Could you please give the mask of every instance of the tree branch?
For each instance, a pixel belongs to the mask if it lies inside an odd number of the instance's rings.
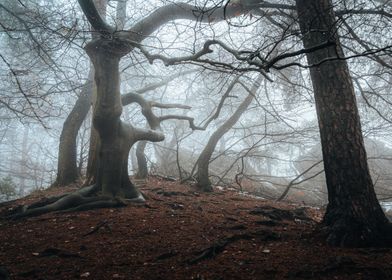
[[[165,138],[164,134],[158,131],[149,129],[144,129],[140,128],[132,127],[134,135],[136,141],[141,141],[146,140],[144,141],[158,142],[163,141]]]
[[[106,22],[100,15],[93,1],[94,0],[78,0],[79,4],[82,9],[83,12],[87,18],[93,29],[99,32],[104,34],[107,33],[112,33],[116,30],[114,28],[108,24]]]
[[[282,194],[277,200],[278,201],[280,201],[284,199],[288,193],[290,189],[293,185],[299,184],[306,180],[308,180],[315,177],[324,172],[324,170],[322,170],[318,172],[314,175],[299,182],[296,182],[298,179],[318,165],[324,161],[322,160],[320,160],[312,165],[300,174],[293,179],[286,187],[286,188]]]
[[[169,104],[154,102],[155,101],[150,101],[151,108],[152,107],[154,107],[164,109],[190,109],[193,107],[186,105],[174,103]]]
[[[184,76],[196,72],[196,70],[189,70],[181,72],[180,72],[166,77],[160,81],[158,82],[149,84],[145,86],[130,93],[142,94],[146,92],[151,91],[163,86],[167,85],[168,83],[181,76]],[[127,93],[122,96],[126,97]]]
[[[234,87],[239,81],[239,76],[237,76],[230,84],[221,98],[221,99],[218,105],[214,114],[204,123],[203,128],[207,128],[207,127],[211,122],[219,117],[221,110],[224,104],[224,102],[229,96]]]
[[[159,118],[160,122],[171,119],[184,120],[188,121],[189,125],[189,127],[193,130],[205,130],[205,128],[204,127],[196,126],[194,123],[194,118],[186,116],[180,115],[165,115],[160,117]]]
[[[157,9],[148,16],[141,20],[125,33],[123,33],[124,39],[128,39],[136,42],[140,42],[150,35],[160,27],[168,22],[181,19],[186,19],[194,21],[209,23],[221,21],[244,14],[252,10],[241,5],[230,5],[218,7],[203,8],[183,3],[173,3]]]

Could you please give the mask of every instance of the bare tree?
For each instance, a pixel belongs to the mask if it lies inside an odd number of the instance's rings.
[[[231,116],[213,133],[207,143],[202,152],[201,152],[197,161],[197,183],[201,190],[206,191],[212,191],[211,183],[209,177],[209,165],[211,157],[218,143],[222,136],[226,133],[234,126],[241,116],[252,102],[255,96],[260,85],[260,76],[256,82],[254,83],[247,96],[242,102]],[[238,81],[238,78],[232,82],[231,91]]]
[[[127,32],[116,32],[115,28],[107,24],[98,12],[92,0],[83,0],[79,2],[92,27],[100,34],[100,38],[94,39],[84,47],[94,66],[95,72],[95,81],[97,88],[97,96],[93,116],[93,124],[99,135],[99,155],[96,184],[85,188],[77,192],[61,198],[45,206],[39,207],[32,207],[24,212],[13,216],[18,217],[37,215],[51,211],[70,209],[80,209],[123,205],[122,201],[118,200],[119,197],[134,201],[144,201],[143,196],[129,180],[128,171],[128,153],[134,143],[141,140],[160,141],[164,139],[163,134],[156,131],[137,128],[123,122],[120,118],[122,111],[119,65],[121,58],[128,54],[140,42],[159,27],[169,21],[177,19],[187,19],[208,22],[225,19],[249,11],[248,7],[236,6],[216,8],[207,11],[187,4],[171,4],[158,9],[147,17],[137,23]]]

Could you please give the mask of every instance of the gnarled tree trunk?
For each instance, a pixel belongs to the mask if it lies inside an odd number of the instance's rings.
[[[57,177],[55,183],[52,185],[59,186],[65,186],[77,180],[79,176],[77,165],[77,148],[76,141],[79,130],[90,109],[91,98],[93,89],[93,70],[90,70],[89,77],[84,85],[80,94],[74,106],[63,125],[63,127],[60,138],[58,158]]]
[[[90,109],[95,89],[93,79],[94,81],[94,69],[90,64],[90,68],[87,80],[73,108],[64,123],[60,139],[58,159],[58,168],[56,181],[51,185],[56,186],[65,186],[77,180],[81,174],[78,173],[77,162],[77,152],[76,141],[79,130]],[[85,183],[89,185],[95,183],[95,177],[97,165],[95,160],[96,158],[94,152],[99,148],[97,142],[97,134],[92,125],[90,137],[90,146],[88,160],[88,165],[86,175],[87,179]],[[96,8],[100,15],[104,18],[106,18],[107,0],[93,0]],[[94,39],[99,39],[99,34],[94,32],[91,37]]]
[[[120,85],[119,64],[121,57],[129,53],[130,47],[127,43],[120,40],[108,40],[102,38],[91,42],[86,46],[86,50],[94,65],[95,71],[95,80],[97,87],[97,97],[95,107],[93,114],[93,124],[99,135],[100,143],[97,179],[97,184],[103,194],[112,197],[120,196],[127,198],[135,198],[141,195],[130,181],[128,175],[128,158],[130,149],[135,142],[142,140],[160,141],[164,138],[162,134],[151,131],[136,129],[122,122],[120,118],[122,111],[122,106],[120,90]]]
[[[119,86],[119,64],[121,57],[127,54],[139,43],[149,36],[161,26],[170,21],[178,19],[187,19],[210,23],[214,21],[220,21],[246,13],[251,9],[240,5],[227,5],[213,10],[203,9],[184,3],[173,3],[159,8],[125,32],[117,32],[116,28],[109,25],[99,13],[97,8],[101,2],[105,4],[106,0],[97,0],[98,5],[94,5],[94,0],[78,0],[83,12],[96,32],[91,42],[86,45],[86,50],[95,67],[95,80],[97,87],[97,96],[96,105],[93,111],[93,123],[99,135],[100,140],[98,169],[96,183],[71,194],[51,199],[43,203],[39,203],[22,209],[21,213],[10,215],[14,218],[32,216],[55,211],[72,211],[106,207],[121,206],[125,204],[118,197],[131,199],[142,200],[141,195],[130,181],[127,172],[129,150],[134,143],[141,140],[160,141],[164,139],[163,134],[150,130],[138,129],[123,123],[120,119],[122,108]],[[195,127],[191,118],[187,117],[182,117],[190,122],[190,126]],[[169,115],[159,119],[162,121],[173,117]]]
[[[323,223],[326,227],[328,236],[328,242],[333,245],[342,246],[365,246],[384,245],[391,242],[391,236],[387,234],[388,222],[380,206],[374,191],[373,184],[369,172],[354,89],[347,64],[337,34],[336,23],[331,0],[296,0],[298,15],[305,48],[310,48],[329,41],[336,45],[313,52],[307,53],[308,64],[316,66],[309,68],[313,84],[317,112],[320,132],[329,202]]]

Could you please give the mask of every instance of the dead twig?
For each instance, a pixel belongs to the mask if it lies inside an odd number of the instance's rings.
[[[82,236],[84,237],[90,235],[98,231],[100,228],[105,227],[109,229],[110,229],[109,224],[108,226],[108,221],[106,220],[99,222],[92,230]]]

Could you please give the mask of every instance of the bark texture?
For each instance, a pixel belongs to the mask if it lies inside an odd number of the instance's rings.
[[[53,186],[65,186],[77,180],[80,175],[77,166],[77,152],[76,141],[79,130],[90,109],[94,92],[96,89],[94,85],[94,69],[90,64],[90,68],[87,80],[74,106],[63,125],[63,127],[60,139],[58,159],[58,171],[56,180]],[[90,145],[85,184],[90,185],[95,183],[95,177],[97,166],[96,159],[97,157],[95,151],[99,148],[97,138],[97,134],[92,125],[90,137]],[[107,0],[93,0],[96,9],[100,16],[104,19],[106,18]],[[99,39],[99,32],[92,32],[92,39]],[[93,31],[97,31],[92,27],[91,27]]]
[[[347,64],[339,40],[336,27],[336,21],[331,0],[296,0],[298,15],[305,48],[310,48],[329,41],[336,45],[318,51],[307,53],[308,64],[313,66],[310,70],[314,90],[321,140],[327,185],[329,202],[323,222],[328,235],[327,240],[332,245],[348,247],[369,246],[381,246],[390,244],[391,238],[388,234],[390,226],[380,206],[374,191],[372,180],[369,172],[354,89]]]
[[[98,133],[94,127],[95,126],[92,126],[90,132],[90,136],[89,149],[87,166],[86,173],[86,178],[83,184],[85,186],[91,185],[96,183],[97,174],[98,166],[98,155],[100,147],[100,142]]]
[[[79,174],[77,166],[77,146],[76,141],[79,130],[90,109],[91,98],[93,89],[93,83],[92,79],[94,71],[90,70],[89,78],[84,85],[80,94],[74,106],[63,125],[63,127],[60,138],[58,160],[57,177],[55,183],[52,185],[61,186],[65,186],[75,181],[79,178]]]
[[[97,87],[97,97],[93,115],[93,124],[99,135],[100,143],[98,162],[97,184],[103,195],[114,197],[118,196],[133,199],[141,195],[130,181],[128,175],[128,158],[130,149],[134,143],[141,140],[158,141],[162,141],[164,138],[163,134],[150,130],[138,129],[121,121],[120,118],[122,111],[122,104],[120,92],[120,84],[119,65],[120,59],[131,50],[128,44],[118,39],[106,39],[102,38],[91,42],[86,46],[86,50],[94,65],[95,71],[95,80]]]

